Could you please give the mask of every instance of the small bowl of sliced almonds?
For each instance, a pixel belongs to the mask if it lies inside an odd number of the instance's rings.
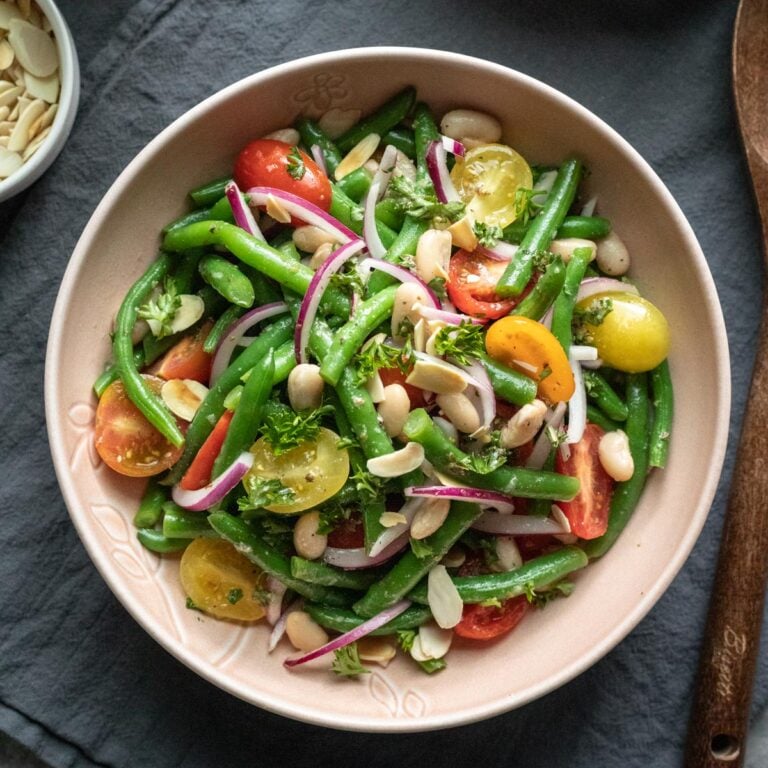
[[[0,203],[25,189],[41,176],[59,154],[71,130],[79,100],[79,66],[73,38],[59,10],[51,0],[0,0]]]

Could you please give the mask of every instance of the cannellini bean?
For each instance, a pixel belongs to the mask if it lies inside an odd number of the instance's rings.
[[[418,241],[415,257],[415,266],[416,272],[424,282],[428,283],[436,278],[448,279],[447,267],[451,256],[452,238],[451,233],[446,230],[429,229],[421,235]]]
[[[316,649],[328,642],[328,636],[324,629],[319,626],[305,611],[293,611],[286,616],[286,634],[289,640],[297,650],[307,652]]]
[[[322,396],[325,383],[320,375],[320,367],[314,364],[304,363],[296,366],[289,375],[287,384],[288,398],[292,408],[296,411],[318,408],[322,403]]]
[[[480,417],[477,410],[474,406],[469,398],[463,393],[450,393],[446,394],[439,394],[436,398],[437,404],[457,430],[466,434],[470,434],[476,431],[480,426]]]
[[[319,246],[314,252],[309,262],[309,267],[316,271],[330,256],[334,249],[334,244],[326,242]]]
[[[293,231],[292,238],[294,243],[298,249],[307,253],[313,253],[323,245],[336,243],[336,237],[332,234],[314,225],[306,225],[298,227]]]
[[[611,232],[597,244],[597,253],[596,260],[600,269],[608,275],[613,276],[620,276],[626,274],[630,266],[630,256],[627,248],[621,239],[615,232]]]
[[[319,533],[320,515],[316,510],[302,514],[298,519],[293,529],[293,541],[296,552],[299,556],[309,560],[315,560],[322,556],[327,546],[327,535]]]
[[[447,231],[451,234],[453,245],[473,252],[478,245],[478,241],[471,221],[466,215],[447,228]]]
[[[502,126],[496,118],[486,113],[467,109],[457,109],[444,114],[440,124],[442,133],[452,138],[463,141],[467,138],[475,139],[483,143],[497,143],[502,137]]]
[[[622,429],[606,433],[601,439],[598,448],[598,454],[601,464],[607,473],[616,481],[625,481],[630,479],[634,472],[634,462],[630,451],[628,437]]]
[[[300,136],[298,131],[293,128],[282,128],[284,129],[279,129],[268,134],[263,137],[265,139],[269,139],[283,142],[290,145],[295,146],[300,142]]]
[[[592,251],[592,258],[594,259],[597,248],[595,242],[586,239],[578,238],[565,238],[554,240],[550,243],[549,250],[556,255],[560,255],[565,263],[569,262],[576,248],[590,248]]]
[[[414,304],[418,303],[423,304],[427,301],[427,297],[423,288],[413,283],[403,283],[396,289],[391,322],[391,332],[393,337],[400,338],[399,330],[405,318],[409,320],[415,325],[418,321],[419,317],[418,312],[414,310]]]
[[[447,517],[450,507],[450,500],[439,498],[426,498],[420,506],[415,514],[411,524],[410,533],[411,537],[418,540],[428,537],[439,529]]]
[[[466,379],[450,365],[439,360],[424,360],[418,359],[406,379],[407,383],[422,389],[440,394],[463,392],[467,386]]]
[[[424,460],[424,450],[420,443],[410,442],[403,448],[388,454],[369,459],[367,463],[368,472],[378,477],[399,477],[419,467]]]
[[[521,446],[532,439],[542,426],[547,409],[543,401],[537,399],[521,407],[519,411],[509,419],[508,423],[501,430],[500,439],[502,446],[509,449]]]
[[[407,392],[402,385],[396,383],[384,386],[384,397],[378,406],[378,412],[387,433],[391,438],[401,433],[410,411],[410,401]]]

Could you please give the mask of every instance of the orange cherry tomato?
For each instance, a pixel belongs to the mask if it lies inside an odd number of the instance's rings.
[[[110,385],[100,398],[95,417],[95,448],[106,465],[120,474],[135,477],[144,477],[159,474],[173,465],[181,455],[183,447],[175,447],[151,424],[127,396],[122,382],[118,380]],[[158,395],[164,380],[144,374],[143,378]]]
[[[180,487],[187,490],[197,490],[204,487],[210,482],[213,466],[220,452],[228,431],[229,425],[232,420],[234,413],[227,410],[221,416],[212,431],[199,450],[180,482]]]
[[[542,324],[522,316],[508,316],[498,320],[490,326],[486,335],[486,350],[492,358],[538,381],[538,395],[551,403],[567,401],[573,395],[575,383],[568,359],[562,347],[554,335]]]
[[[212,321],[207,321],[192,335],[184,337],[147,370],[149,372],[166,380],[177,379],[191,379],[207,385],[209,379],[213,356],[203,350],[203,345],[213,325]]]

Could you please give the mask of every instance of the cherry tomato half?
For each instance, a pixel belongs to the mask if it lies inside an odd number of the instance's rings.
[[[502,600],[501,607],[491,606],[484,606],[480,604],[464,604],[462,619],[454,629],[456,635],[473,640],[491,640],[507,633],[514,629],[520,622],[527,612],[530,606],[525,596]]]
[[[519,299],[502,299],[496,293],[495,288],[506,268],[508,262],[494,258],[481,249],[470,252],[460,249],[452,256],[449,265],[449,275],[447,286],[449,298],[460,311],[480,319],[496,319],[508,314]]]
[[[239,153],[234,166],[234,179],[243,192],[252,187],[259,186],[271,187],[295,194],[327,211],[331,206],[332,193],[330,181],[315,162],[307,154],[284,142],[268,139],[258,139],[251,142]]]
[[[579,478],[580,484],[580,491],[574,499],[568,502],[558,502],[558,506],[562,509],[570,524],[572,533],[583,539],[597,538],[606,532],[613,489],[613,481],[602,466],[599,459],[598,448],[600,440],[605,433],[602,428],[594,424],[588,424],[581,440],[570,447],[570,456],[568,460],[563,459],[560,451],[556,452],[556,472]]]
[[[166,380],[177,379],[191,379],[207,385],[209,380],[212,362],[212,355],[203,351],[203,345],[214,323],[208,321],[198,328],[194,334],[184,337],[147,370],[154,374]]]
[[[159,474],[173,465],[181,455],[184,446],[176,448],[153,426],[127,396],[122,382],[118,380],[112,383],[103,393],[98,403],[95,420],[95,447],[105,464],[120,474],[133,477],[144,477]],[[143,377],[156,394],[160,392],[164,380],[144,373]]]

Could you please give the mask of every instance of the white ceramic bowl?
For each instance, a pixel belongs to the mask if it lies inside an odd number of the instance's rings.
[[[712,279],[694,234],[673,198],[651,168],[619,135],[579,104],[532,78],[491,63],[451,53],[414,49],[372,48],[322,54],[282,65],[242,80],[196,106],[161,133],[131,162],[102,200],[81,237],[63,281],[51,325],[46,367],[46,414],[56,470],[70,514],[94,562],[115,594],[147,631],[180,660],[213,683],[258,706],[294,718],[337,728],[378,731],[414,731],[452,726],[485,718],[521,705],[565,683],[604,656],[641,620],[676,575],[700,532],[716,488],[725,449],[729,409],[729,366],[724,325]],[[410,82],[438,114],[451,107],[474,107],[499,116],[507,140],[533,162],[556,162],[575,152],[591,169],[589,187],[600,195],[600,212],[609,217],[633,253],[632,273],[646,294],[665,311],[672,329],[671,367],[678,399],[668,468],[651,476],[637,511],[612,551],[578,575],[574,594],[527,618],[511,636],[481,648],[454,647],[446,671],[426,677],[404,658],[351,684],[322,670],[286,671],[281,665],[285,650],[266,655],[267,627],[243,627],[209,619],[185,609],[175,558],[160,558],[140,548],[130,525],[142,484],[116,475],[101,465],[91,443],[95,402],[90,386],[108,357],[110,320],[129,286],[155,257],[160,227],[184,211],[186,190],[227,172],[237,151],[250,139],[288,125],[302,111],[316,115],[332,106],[371,108]]]
[[[50,133],[41,146],[19,170],[0,182],[0,202],[10,198],[26,189],[40,177],[54,161],[64,146],[72,128],[78,108],[80,89],[80,77],[78,57],[72,35],[60,11],[52,0],[36,0],[38,6],[49,20],[55,36],[59,53],[60,92],[59,97],[59,105]]]

